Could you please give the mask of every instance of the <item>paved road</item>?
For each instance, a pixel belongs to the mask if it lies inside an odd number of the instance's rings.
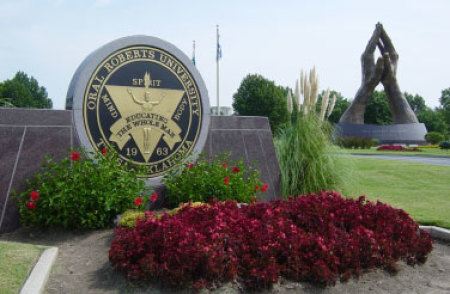
[[[433,165],[439,165],[450,166],[450,157],[436,157],[409,155],[388,155],[366,154],[351,154],[351,156],[361,158],[371,158],[387,160],[397,160],[417,163],[421,163]]]

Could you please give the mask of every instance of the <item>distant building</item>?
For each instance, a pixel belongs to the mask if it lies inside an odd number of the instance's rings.
[[[233,111],[231,107],[227,106],[220,106],[220,115],[227,116],[231,116],[233,113]],[[217,106],[213,106],[209,109],[211,110],[211,115],[217,115]]]

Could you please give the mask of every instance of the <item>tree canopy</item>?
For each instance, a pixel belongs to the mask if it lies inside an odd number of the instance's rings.
[[[389,107],[389,103],[386,95],[384,91],[377,91],[375,90],[372,95],[368,103],[367,104],[364,116],[364,123],[368,124],[387,125],[392,123],[392,115]]]
[[[289,123],[291,117],[294,122],[297,114],[296,107],[296,103],[293,103],[294,110],[291,115],[287,109],[287,94],[290,90],[293,97],[291,89],[278,86],[274,83],[257,74],[249,74],[242,81],[237,91],[233,96],[233,109],[237,115],[264,116],[268,117],[273,133],[275,133]],[[434,109],[427,106],[423,97],[417,94],[403,93],[406,99],[420,122],[425,124],[428,132],[438,132],[444,134],[447,138],[450,133],[450,87],[443,90],[439,100],[441,105]],[[375,89],[365,109],[364,122],[368,124],[386,125],[392,124],[393,120],[387,97],[384,91],[376,91]],[[339,91],[331,90],[329,97],[336,95],[334,110],[328,118],[329,122],[334,123],[338,123],[342,115],[352,102],[341,95]],[[320,111],[321,101],[325,91],[322,91],[318,96],[318,101],[316,105],[317,111]]]
[[[2,101],[7,101],[10,106],[26,108],[52,108],[52,102],[47,93],[45,87],[39,85],[37,81],[34,77],[30,77],[25,73],[20,71],[15,74],[14,79],[6,80],[0,83],[0,97]]]
[[[440,110],[442,114],[442,116],[447,126],[447,131],[450,132],[450,86],[449,88],[442,90],[440,99],[439,99],[441,107],[440,106]]]
[[[425,105],[425,100],[419,95],[414,95],[404,92],[405,96],[407,100],[417,117],[420,122],[425,124],[428,132],[438,132],[444,134],[446,133],[447,126],[446,126],[444,118],[441,111],[438,109],[434,110]]]
[[[287,89],[277,85],[272,81],[268,80],[262,76],[257,74],[248,74],[242,81],[237,91],[233,96],[233,101],[232,105],[235,113],[239,115],[258,116],[267,116],[273,133],[276,133],[289,122],[290,115],[287,108],[286,95],[287,97]]]

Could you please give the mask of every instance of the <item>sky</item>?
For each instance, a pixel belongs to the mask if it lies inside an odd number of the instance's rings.
[[[294,87],[302,69],[309,70],[315,65],[318,74],[320,91],[329,88],[339,92],[348,99],[352,99],[361,83],[361,70],[360,57],[377,23],[381,22],[390,37],[400,57],[398,62],[397,77],[401,90],[422,96],[429,107],[437,107],[442,90],[450,87],[450,1],[442,0],[418,1],[414,0],[340,1],[335,0],[311,1],[302,0],[290,1],[243,0],[235,1],[191,0],[187,1],[119,0],[68,1],[62,0],[0,0],[0,81],[12,78],[17,71],[23,71],[37,79],[40,85],[46,88],[55,109],[64,109],[68,86],[76,69],[89,54],[105,44],[119,38],[132,35],[146,35],[158,37],[176,46],[188,56],[192,57],[192,42],[196,41],[196,65],[207,87],[211,106],[216,106],[216,25],[220,26],[220,41],[223,54],[220,63],[220,106],[231,106],[233,96],[245,76],[249,74],[259,74],[281,86]]]

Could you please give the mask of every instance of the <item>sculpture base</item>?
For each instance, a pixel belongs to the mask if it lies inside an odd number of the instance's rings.
[[[422,145],[426,144],[425,136],[427,132],[425,125],[422,123],[404,124],[382,125],[358,124],[342,124],[340,123],[335,125],[334,137],[358,137],[375,138],[380,140],[380,144],[415,144]]]

